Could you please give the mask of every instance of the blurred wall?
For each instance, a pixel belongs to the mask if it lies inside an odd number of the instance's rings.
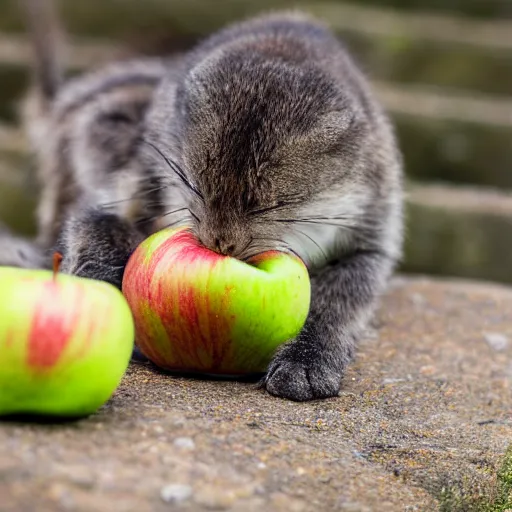
[[[345,41],[374,83],[375,89],[393,118],[404,154],[408,181],[406,258],[402,270],[512,282],[512,51],[512,0],[378,0],[347,3],[336,0],[292,2],[281,0],[59,0],[62,16],[71,35],[70,68],[74,72],[136,49],[148,53],[164,49],[168,51],[187,48],[202,36],[232,20],[272,8],[301,7],[326,20]],[[16,129],[16,102],[26,86],[29,55],[15,0],[0,0],[0,218],[21,233],[33,233],[33,207],[37,192],[23,138]]]

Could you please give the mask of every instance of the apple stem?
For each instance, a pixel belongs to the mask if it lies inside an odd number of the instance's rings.
[[[63,257],[59,252],[55,252],[53,256],[53,280],[56,281],[57,275],[59,271],[60,265],[62,261]]]

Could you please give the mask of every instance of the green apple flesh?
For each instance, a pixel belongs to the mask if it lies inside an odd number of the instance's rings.
[[[174,229],[170,228],[159,232],[145,240],[132,255],[125,270],[123,281],[123,292],[129,303],[135,320],[136,343],[145,356],[164,369],[214,374],[235,375],[263,372],[278,347],[298,334],[305,322],[310,307],[310,282],[307,269],[300,259],[290,254],[274,251],[263,253],[246,263],[231,257],[220,255],[201,246],[190,230],[183,228]]]
[[[92,414],[109,399],[119,384],[128,366],[133,348],[134,334],[133,318],[128,305],[119,290],[106,283],[60,274],[56,275],[49,271],[0,267],[0,415],[27,414],[73,417]]]

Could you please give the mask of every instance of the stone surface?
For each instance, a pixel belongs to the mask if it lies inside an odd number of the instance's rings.
[[[178,484],[171,484],[164,487],[161,491],[161,497],[165,502],[172,503],[180,503],[187,500],[191,497],[193,492],[192,487],[188,485]]]
[[[13,421],[0,424],[0,491],[2,512],[22,512],[37,511],[127,511],[206,510],[306,512],[320,510],[397,512],[402,511],[503,511],[512,506],[512,457],[506,465],[504,456],[512,437],[512,345],[502,343],[498,351],[489,344],[489,334],[511,340],[512,289],[480,283],[434,281],[399,277],[384,299],[373,330],[364,339],[338,398],[302,404],[272,398],[251,383],[185,379],[162,374],[149,365],[133,365],[110,403],[89,419],[63,424],[38,424]]]

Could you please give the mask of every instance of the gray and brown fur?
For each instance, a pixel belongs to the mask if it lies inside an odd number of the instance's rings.
[[[323,25],[301,14],[288,13],[265,16],[229,27],[200,44],[187,58],[185,75],[176,88],[159,88],[149,114],[145,138],[181,169],[189,185],[179,187],[182,204],[189,209],[197,236],[208,248],[243,259],[263,250],[276,248],[300,254],[309,267],[312,280],[312,303],[307,323],[297,338],[278,351],[262,384],[270,393],[298,401],[337,395],[343,374],[356,344],[402,252],[402,176],[401,159],[391,126],[361,73],[342,46]],[[162,174],[174,172],[152,151],[155,167],[160,160]],[[171,208],[181,205],[171,188],[167,202]]]
[[[279,249],[300,255],[307,264],[312,281],[312,303],[306,324],[298,337],[284,346],[275,356],[261,384],[272,394],[299,401],[335,396],[339,391],[344,371],[402,252],[402,165],[393,130],[363,76],[344,48],[321,23],[295,12],[264,16],[230,26],[204,41],[187,55],[179,75],[166,77],[156,86],[134,154],[140,168],[158,177],[163,210],[155,215],[154,230],[166,224],[189,224],[204,245],[216,251],[245,259],[262,250]],[[71,273],[108,280],[121,286],[122,266],[138,242],[141,233],[128,216],[114,212],[107,215],[92,203],[67,219],[61,238],[65,270]]]
[[[53,249],[62,230],[63,221],[83,205],[92,205],[140,224],[144,233],[143,218],[152,217],[161,202],[155,178],[138,167],[133,156],[143,119],[157,83],[168,72],[170,59],[140,58],[111,63],[69,79],[64,76],[64,63],[62,59],[63,34],[54,11],[53,2],[45,0],[23,0],[20,4],[27,24],[34,51],[34,60],[32,85],[22,105],[22,120],[35,161],[41,191],[37,214],[38,233],[30,248],[18,262],[18,266],[36,267],[40,265],[41,257]],[[18,242],[4,231],[0,238],[0,264],[16,264],[10,245]],[[46,264],[50,265],[50,258],[46,257]]]

